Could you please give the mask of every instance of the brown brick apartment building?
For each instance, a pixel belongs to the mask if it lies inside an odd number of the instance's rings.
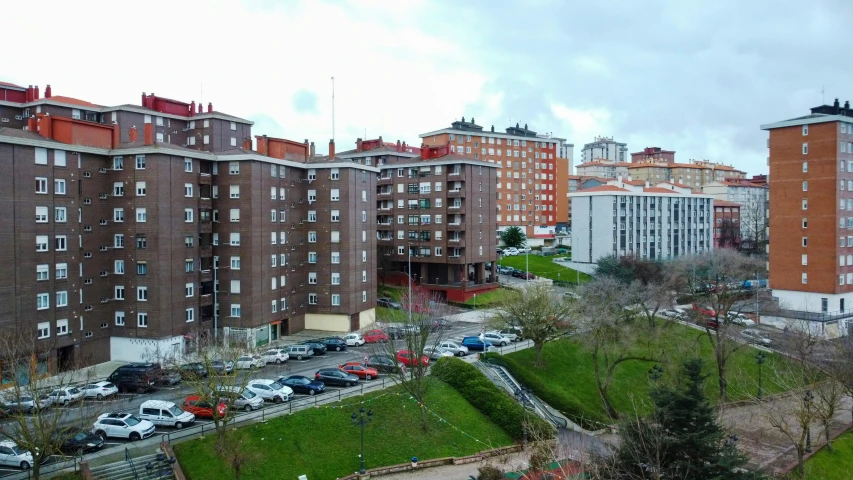
[[[769,284],[784,309],[822,314],[820,327],[825,334],[847,333],[853,298],[853,186],[853,111],[846,102],[842,108],[837,99],[834,104],[812,108],[809,115],[760,126],[769,132],[770,200],[770,231],[775,233],[770,237],[769,256]]]
[[[560,152],[570,151],[564,139],[546,135],[539,135],[525,125],[506,128],[504,133],[485,130],[472,119],[467,122],[463,119],[452,123],[450,127],[421,134],[422,142],[428,146],[450,146],[450,153],[493,164],[498,167],[496,180],[497,192],[496,220],[499,231],[510,226],[519,226],[526,232],[530,245],[540,245],[553,242],[557,223],[567,222],[569,216],[568,177],[571,170],[571,158],[560,158]]]
[[[724,200],[720,200],[715,198],[713,202],[714,210],[714,242],[715,248],[739,248],[741,241],[741,205],[737,203]]]
[[[496,194],[497,168],[494,164],[451,153],[449,145],[419,148],[383,142],[381,138],[370,140],[358,139],[354,150],[339,153],[338,157],[349,159],[358,164],[375,166],[380,169],[375,198],[377,219],[376,234],[381,281],[405,284],[409,274],[415,283],[443,293],[449,301],[465,301],[477,293],[498,288],[497,280],[485,267],[486,263],[496,261]]]
[[[44,342],[55,345],[54,364],[91,363],[109,360],[139,360],[153,349],[182,352],[202,336],[229,336],[257,346],[303,328],[349,331],[372,322],[375,299],[375,214],[376,168],[328,158],[315,164],[307,141],[303,143],[268,137],[257,137],[258,151],[251,150],[251,122],[196,105],[143,94],[142,105],[100,106],[73,98],[52,96],[49,86],[41,99],[36,88],[0,85],[0,207],[10,213],[0,218],[0,241],[4,246],[0,259],[10,270],[0,278],[0,324],[7,329],[30,330]]]

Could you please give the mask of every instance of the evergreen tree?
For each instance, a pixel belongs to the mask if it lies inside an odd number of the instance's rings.
[[[702,373],[703,362],[698,359],[684,361],[680,374],[681,378],[676,387],[663,386],[655,389],[651,395],[655,411],[649,419],[635,418],[624,423],[620,430],[621,443],[611,458],[600,458],[595,469],[598,478],[627,479],[749,480],[764,479],[762,474],[744,470],[747,459],[737,448],[737,437],[731,435],[717,423],[716,416],[704,393],[703,388],[707,376]]]
[[[525,232],[519,226],[512,226],[501,232],[501,239],[507,247],[511,247],[520,248],[525,246],[527,240]]]

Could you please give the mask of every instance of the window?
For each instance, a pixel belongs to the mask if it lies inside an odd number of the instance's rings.
[[[185,272],[188,273],[194,272],[194,260],[190,259],[186,259],[185,262]]]
[[[138,262],[137,265],[137,274],[140,275],[146,275],[148,270],[147,267],[147,263],[145,262]]]
[[[365,283],[367,282],[367,272],[368,271],[364,270],[362,272],[362,282]]]
[[[315,252],[309,252],[308,255],[308,262],[311,263],[317,263],[317,253]]]
[[[802,128],[802,134],[803,136],[807,136],[808,134],[808,125],[803,125]]]
[[[122,208],[114,208],[114,216],[113,221],[116,222],[123,222],[124,220],[124,209]]]
[[[37,333],[39,339],[50,338],[50,322],[40,322],[37,326]]]
[[[316,190],[312,189],[310,190],[308,190],[308,200],[309,204],[310,204],[316,201]]]
[[[125,287],[123,286],[114,286],[114,294],[113,299],[118,300],[125,300]]]
[[[316,222],[317,218],[317,212],[315,211],[308,211],[308,222]]]
[[[114,182],[113,191],[113,196],[120,197],[120,196],[124,196],[124,187],[123,182]]]
[[[367,293],[366,291],[362,291],[362,303],[367,302]]]
[[[113,157],[113,170],[114,170],[118,171],[123,170],[123,157],[121,156],[115,156],[117,157]]]
[[[56,223],[66,223],[67,221],[67,211],[66,207],[55,207],[55,217],[54,219]]]
[[[210,139],[209,135],[203,135],[203,144],[207,145],[208,144],[209,144]]]
[[[339,264],[340,262],[340,253],[338,252],[331,252],[331,263],[334,264]]]
[[[189,298],[194,296],[194,284],[192,283],[187,283],[185,286],[185,295],[188,299]]]
[[[339,201],[340,199],[340,193],[339,189],[331,189],[331,201]]]
[[[143,223],[147,222],[147,209],[145,208],[137,208],[136,213],[136,222],[139,223]]]
[[[143,286],[138,286],[137,289],[137,301],[147,301],[148,299],[148,294],[147,287]]]
[[[194,313],[195,309],[193,308],[187,308],[185,311],[185,322],[189,323],[194,321]]]
[[[230,283],[230,293],[233,294],[240,294],[241,292],[241,284],[240,280],[231,280]]]
[[[194,236],[192,235],[185,235],[185,247],[190,248],[194,247]]]
[[[65,195],[66,193],[66,180],[62,179],[55,179],[54,182],[54,187],[55,185],[54,191],[55,195]]]
[[[60,291],[56,292],[56,306],[59,307],[63,307],[68,306],[68,292],[66,291]]]
[[[331,297],[331,304],[334,306],[339,306],[340,304],[340,295],[338,294],[332,294]]]
[[[315,272],[309,272],[308,275],[308,283],[311,284],[317,284],[317,273]]]
[[[55,237],[55,250],[58,251],[67,251],[67,237],[64,235],[59,235]]]
[[[230,221],[233,222],[239,222],[240,220],[240,210],[237,208],[234,208],[230,209]],[[190,220],[191,222],[191,217]]]
[[[117,274],[124,274],[125,272],[125,265],[124,260],[114,260],[114,273]]]
[[[190,183],[185,183],[184,188],[185,189],[184,193],[185,197],[190,198],[194,197],[193,196],[193,185]]]
[[[240,168],[239,162],[229,162],[229,174],[234,175],[235,175],[239,174]]]
[[[49,265],[45,264],[37,265],[36,272],[37,270],[37,281],[42,281],[49,280]]]
[[[146,194],[146,182],[142,181],[138,181],[137,183],[136,181],[136,196],[145,196]]]
[[[144,235],[137,235],[136,240],[136,248],[140,249],[144,249],[147,248],[147,237]]]
[[[240,196],[240,186],[238,185],[230,185],[230,198],[235,199],[239,198]]]
[[[35,148],[35,164],[40,165],[47,165],[47,150],[43,148]]]
[[[48,207],[44,206],[36,206],[36,223],[48,223]]]
[[[367,253],[366,251],[362,251],[362,261],[363,263],[367,261]]]
[[[807,247],[808,244],[807,237],[803,236],[801,240],[801,244],[803,247]]]
[[[147,328],[148,324],[148,314],[146,313],[141,312],[137,313],[137,326],[143,328]]]
[[[331,284],[334,285],[340,285],[340,273],[334,271],[331,275]]]
[[[802,210],[807,210],[808,208],[808,199],[804,199],[806,198],[802,199]]]
[[[362,201],[365,202],[367,201],[367,194],[366,190],[362,190],[361,193]]]
[[[807,143],[803,143],[802,146],[802,154],[808,154],[808,145]],[[805,283],[804,281],[803,283]]]
[[[125,312],[121,311],[116,311],[114,315],[115,320],[115,324],[118,326],[124,326],[125,324]]]
[[[807,228],[808,226],[808,222],[807,218],[803,218],[802,221],[802,228]]]
[[[311,305],[316,305],[318,300],[318,297],[316,293],[309,293],[308,298],[308,303]]]
[[[442,256],[443,255],[443,251],[442,247],[435,247],[435,256],[438,257]]]
[[[271,312],[273,313],[277,313],[278,309],[278,301],[276,300],[272,300],[271,303]]]
[[[48,186],[47,188],[48,183],[47,178],[43,177],[35,177],[36,184],[35,193],[40,194],[48,194]]]
[[[193,222],[193,209],[189,208],[188,208],[186,209],[185,210],[185,223],[189,223]]]
[[[185,172],[190,173],[193,171],[193,163],[192,159],[189,158],[185,158]]]
[[[146,165],[145,156],[143,155],[137,155],[135,159],[136,170],[141,170],[145,169],[145,163]]]
[[[330,179],[333,180],[339,180],[340,177],[339,170],[338,168],[332,168],[330,174]]]
[[[801,283],[803,284],[807,284],[807,273],[802,273],[801,276]]]
[[[49,308],[49,293],[38,293],[37,296],[37,310],[44,310]]]
[[[340,232],[338,231],[332,231],[331,234],[331,243],[340,243]]]
[[[808,162],[804,162],[806,161],[802,162],[802,169],[803,173],[807,173],[808,171]]]
[[[805,266],[808,265],[807,254],[802,254],[801,259],[801,265]]]
[[[340,220],[340,211],[338,210],[331,210],[331,222],[339,222]]]
[[[230,242],[229,242],[231,246],[239,246],[240,244],[240,233],[238,232],[233,232],[231,233],[230,234]]]
[[[276,245],[277,243],[277,236],[276,232],[271,232],[271,245]]]
[[[802,184],[802,191],[808,191],[808,181],[803,181]]]

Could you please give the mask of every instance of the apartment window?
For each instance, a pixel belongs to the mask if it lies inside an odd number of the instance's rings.
[[[185,158],[185,172],[190,173],[193,171],[193,164],[192,159],[188,158]]]
[[[48,223],[48,207],[44,206],[35,206],[36,214],[36,223]]]
[[[120,196],[124,196],[124,187],[123,182],[114,182],[113,191],[113,196],[120,197]]]
[[[37,310],[44,310],[49,308],[49,293],[38,293],[37,296]]]
[[[803,173],[807,173],[808,171],[808,162],[804,162],[806,161],[802,162],[802,169]]]
[[[141,312],[137,313],[137,326],[143,328],[147,328],[148,324],[148,314],[146,313]]]
[[[193,185],[190,183],[185,183],[184,190],[185,188],[185,197],[190,198],[194,197],[193,196]]]
[[[230,185],[230,198],[235,199],[240,198],[240,186],[238,185]]]
[[[362,251],[362,261],[363,263],[367,261],[367,253],[366,251]]]
[[[194,272],[194,260],[190,259],[186,259],[185,262],[185,272],[188,273]]]
[[[60,292],[56,292],[56,306],[59,307],[64,307],[68,305],[68,292],[66,291],[58,291]]]
[[[115,260],[114,263],[114,273],[117,274],[124,274],[125,272],[125,265],[124,260]]]
[[[366,222],[367,220],[367,214],[365,210],[362,210],[361,214],[362,220],[362,222]]]
[[[806,266],[804,265],[808,265],[808,263],[807,254],[802,254],[801,259],[801,265]]]
[[[308,283],[311,284],[317,284],[317,273],[315,272],[309,272],[308,275]]]
[[[136,240],[136,248],[140,249],[144,249],[147,248],[147,237],[144,235],[137,235]]]
[[[37,334],[39,339],[50,338],[50,322],[40,322],[37,326]]]
[[[332,231],[331,234],[331,243],[340,243],[340,232],[338,231]]]
[[[37,265],[37,281],[44,281],[49,280],[49,265],[45,264]]]
[[[208,143],[209,145],[209,135],[203,135],[203,144],[207,145]]]
[[[340,193],[339,189],[331,189],[331,193],[330,198],[331,196],[331,201],[339,201],[340,199]]]
[[[340,304],[340,295],[338,294],[332,294],[331,297],[331,304],[334,306],[339,306]]]
[[[331,210],[331,222],[339,222],[340,220],[340,211],[338,210]]]
[[[273,313],[277,313],[278,309],[278,301],[276,300],[272,300],[271,303],[271,312]]]
[[[308,200],[309,204],[310,204],[316,201],[316,190],[310,189],[312,190],[308,190]]]
[[[405,252],[405,247],[403,246],[398,246],[397,249],[397,254],[399,255],[403,255],[407,252]]]
[[[137,301],[147,301],[148,299],[148,294],[147,287],[143,286],[138,286],[137,289]]]
[[[808,125],[803,125],[802,128],[802,134],[803,136],[807,136],[808,134]]]
[[[331,275],[331,284],[334,285],[340,285],[340,273],[334,271]]]
[[[271,267],[277,267],[278,257],[278,255],[274,254],[273,254],[269,257],[271,257]]]
[[[308,242],[311,243],[316,243],[317,241],[317,232],[315,231],[309,231],[308,234]]]
[[[67,251],[67,237],[64,235],[59,235],[55,237],[55,250],[58,251]]]
[[[439,257],[443,255],[443,251],[442,247],[435,247],[434,255],[437,257]]]
[[[802,273],[801,276],[801,283],[803,284],[807,284],[808,279],[807,277],[807,273]]]
[[[339,180],[340,177],[339,170],[338,168],[332,168],[330,174],[330,179],[333,180]]]
[[[308,217],[307,215],[308,222],[316,222],[317,218],[317,212],[315,211],[308,211]]]
[[[366,190],[362,190],[361,193],[361,197],[363,202],[366,202],[367,200],[367,194]]]
[[[113,170],[119,171],[123,170],[123,157],[121,156],[115,156],[117,157],[113,157]]]
[[[802,146],[802,154],[808,154],[808,145],[807,143],[803,143]],[[804,281],[803,283],[805,283]]]
[[[234,256],[230,257],[230,268],[234,270],[239,270],[240,268],[240,257],[238,256]]]
[[[271,232],[271,245],[276,245],[277,243],[277,236],[276,232]]]
[[[309,293],[308,298],[308,303],[311,305],[316,305],[318,300],[318,297],[316,293]]]
[[[280,265],[283,267],[287,265],[287,258],[286,254],[282,253],[280,255]]]
[[[807,218],[803,218],[802,221],[802,228],[807,228],[808,226],[808,222]]]
[[[41,177],[35,177],[36,185],[35,193],[40,194],[48,194],[48,183],[47,178]]]
[[[145,196],[146,194],[146,182],[142,181],[138,181],[137,183],[136,181],[136,196]]]
[[[125,287],[123,286],[114,286],[114,297],[112,297],[116,300],[125,300]]]
[[[135,160],[136,170],[141,170],[145,169],[146,162],[145,157],[144,155],[136,155]]]
[[[803,181],[802,184],[802,190],[805,191],[803,192],[808,191],[808,181]]]
[[[334,264],[339,264],[340,262],[340,253],[338,252],[331,252],[331,263]]]
[[[66,207],[55,207],[55,217],[54,219],[56,223],[66,223],[67,221],[67,211]]]
[[[113,221],[116,222],[124,222],[124,212],[123,208],[114,208],[114,214]]]
[[[239,222],[240,220],[240,210],[237,208],[234,208],[230,209],[230,221],[233,222]],[[190,220],[191,222],[191,217]]]
[[[185,209],[185,223],[189,223],[193,222],[193,209],[189,208]]]
[[[65,195],[66,193],[66,180],[64,179],[55,179],[54,182],[54,191],[55,195]]]
[[[231,280],[230,283],[230,292],[228,293],[235,294],[240,294],[241,292],[241,284],[240,280]]]
[[[308,262],[311,263],[317,263],[317,253],[315,252],[309,252],[308,255]]]
[[[807,210],[808,208],[808,199],[804,198],[803,200],[802,198],[802,210]]]
[[[114,315],[115,320],[115,324],[118,326],[124,326],[125,324],[125,312],[121,311],[116,311]]]
[[[279,243],[283,245],[286,244],[286,232],[278,232],[280,233],[279,238]]]
[[[137,265],[137,274],[140,275],[146,275],[148,270],[147,267],[147,263],[145,262],[138,262]]]
[[[239,174],[240,168],[239,162],[229,162],[229,174],[234,175],[235,175]]]
[[[362,303],[367,302],[367,293],[366,291],[362,291]]]
[[[801,240],[801,244],[803,247],[807,247],[808,241],[807,242],[807,237],[803,236]]]

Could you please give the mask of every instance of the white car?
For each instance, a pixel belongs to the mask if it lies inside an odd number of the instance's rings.
[[[525,246],[520,248],[519,247],[518,251],[520,254],[523,253],[527,253],[531,252],[531,248],[529,246]]]
[[[289,360],[289,355],[287,349],[272,349],[266,351],[262,353],[265,363],[271,363],[280,364]]]
[[[439,344],[438,347],[446,351],[448,351],[458,356],[463,356],[468,355],[469,351],[467,346],[461,345],[451,341],[444,341]]]
[[[293,397],[294,392],[290,387],[280,384],[274,380],[266,379],[250,380],[246,386],[246,390],[251,391],[265,400],[277,403],[288,401]]]
[[[30,452],[20,449],[16,443],[9,440],[0,442],[0,465],[12,466],[24,470],[29,470],[33,464],[33,457]]]
[[[138,417],[143,420],[151,421],[155,426],[168,427],[172,427],[180,429],[195,422],[195,415],[182,409],[174,402],[159,400],[149,400],[141,403]]]
[[[753,329],[744,329],[741,334],[749,344],[750,343],[765,345],[770,345],[772,342],[772,340],[759,330]]]
[[[512,342],[510,339],[496,332],[488,332],[483,334],[485,341],[489,342],[494,346],[498,346],[502,347],[507,345]]]
[[[366,343],[362,335],[357,333],[351,333],[343,337],[343,340],[346,342],[347,346],[361,346]]]
[[[510,331],[490,331],[492,332],[487,332],[489,333],[508,338],[511,342],[515,342],[518,338],[517,334],[509,332]]]
[[[740,313],[736,312],[732,312],[728,312],[728,316],[731,322],[731,323],[749,328],[749,327],[753,327],[757,324],[753,320]]]
[[[84,396],[84,391],[75,387],[65,387],[52,390],[48,395],[55,404],[67,405],[82,400]]]
[[[93,426],[93,433],[100,436],[105,439],[109,437],[120,438],[126,438],[135,441],[149,437],[155,433],[155,425],[150,421],[140,419],[133,415],[125,413],[106,413],[99,416]]]
[[[423,354],[432,360],[437,360],[443,357],[452,357],[456,355],[452,352],[439,347],[428,346],[424,348]]]
[[[237,358],[235,362],[235,369],[250,369],[257,368],[257,360],[253,356],[249,355],[245,355]]]
[[[88,384],[82,387],[84,394],[84,398],[93,398],[100,400],[118,394],[118,387],[112,383],[105,381]]]
[[[515,256],[519,255],[519,250],[514,247],[509,247],[511,248],[504,249],[502,253],[503,256]]]

